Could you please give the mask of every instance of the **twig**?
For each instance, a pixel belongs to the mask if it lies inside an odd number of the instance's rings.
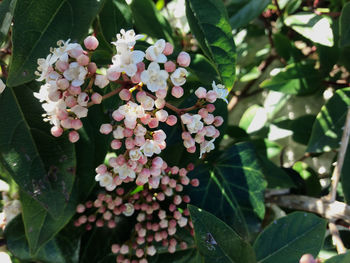
[[[325,200],[307,196],[299,195],[281,195],[277,196],[267,197],[267,202],[273,203],[279,206],[291,209],[307,211],[321,215],[323,217],[332,221],[338,220],[340,219],[350,224],[350,206],[342,202],[337,201],[329,202]]]
[[[343,243],[336,225],[334,222],[329,222],[328,227],[329,225],[329,230],[332,236],[332,240],[334,244],[336,247],[338,254],[342,254],[346,253],[346,249]]]
[[[283,22],[282,12],[279,6],[278,0],[273,0],[273,1],[275,5],[277,10],[277,14],[282,20]]]
[[[339,182],[344,161],[349,140],[350,132],[350,109],[349,107],[347,114],[346,120],[342,137],[340,144],[340,148],[338,154],[337,162],[332,175],[332,181],[330,193],[324,198],[328,201],[331,202],[335,201],[336,197],[337,186]]]

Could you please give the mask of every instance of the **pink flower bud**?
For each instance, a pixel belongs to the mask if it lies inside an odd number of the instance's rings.
[[[143,257],[144,253],[144,250],[140,248],[138,248],[137,250],[136,248],[136,253],[135,253],[138,258],[139,258]]]
[[[206,100],[210,103],[212,103],[216,101],[217,97],[217,93],[215,91],[211,90],[207,92],[206,96]]]
[[[93,62],[91,62],[89,63],[87,68],[89,73],[91,74],[95,74],[97,69],[97,67],[95,63]]]
[[[92,36],[89,36],[84,39],[84,43],[85,47],[89,50],[94,50],[98,47],[99,43],[99,42],[96,37]]]
[[[165,122],[166,121],[168,116],[168,112],[164,110],[160,110],[158,111],[157,111],[155,115],[156,115],[157,120],[161,122]]]
[[[158,156],[156,157],[152,160],[152,166],[157,169],[160,169],[162,167],[163,163],[163,161],[161,157]]]
[[[187,152],[191,153],[195,153],[196,151],[196,146],[192,146],[186,149],[187,151]]]
[[[316,263],[316,261],[312,255],[310,254],[304,254],[301,258],[299,262],[300,263]]]
[[[75,131],[71,131],[70,133],[69,131],[69,141],[73,143],[77,142],[79,139],[79,133]]]
[[[51,129],[51,134],[55,137],[60,137],[62,135],[63,131],[63,129],[61,127],[57,126],[53,126]]]
[[[151,129],[154,128],[158,127],[159,123],[157,118],[151,118],[148,124],[148,125]]]
[[[166,122],[169,126],[172,126],[176,124],[177,122],[177,117],[174,115],[169,115]]]
[[[174,49],[173,45],[171,43],[167,42],[166,41],[165,46],[163,52],[163,54],[167,56],[172,54]]]
[[[71,96],[68,96],[65,100],[65,102],[67,106],[67,107],[72,108],[77,104],[77,99],[76,101],[75,97]]]
[[[102,101],[102,96],[98,93],[93,93],[91,96],[91,101],[95,104],[100,104]]]
[[[156,92],[156,97],[162,99],[164,99],[165,98],[167,94],[167,90],[165,89],[161,89],[157,91]]]
[[[57,80],[57,85],[61,90],[65,90],[69,88],[70,85],[68,80],[64,78]]]
[[[123,115],[117,110],[115,110],[112,114],[113,119],[117,121],[120,121],[124,119],[124,115]]]
[[[164,107],[166,103],[164,99],[157,98],[155,101],[155,105],[157,109],[161,109],[164,108]]]
[[[85,210],[85,206],[83,204],[79,204],[76,208],[76,212],[79,213],[83,213]]]
[[[73,120],[72,120],[71,124],[73,129],[78,130],[81,128],[82,128],[83,125],[80,119],[75,119]]]
[[[166,139],[166,135],[164,131],[162,130],[156,130],[158,131],[154,131],[153,135],[153,139],[157,142],[161,142],[165,140]]]
[[[164,65],[164,69],[168,72],[170,73],[175,71],[176,67],[176,64],[175,63],[171,61],[167,61]]]
[[[182,135],[181,134],[183,140],[191,140],[192,138],[191,134],[188,132],[183,132]]]
[[[198,113],[202,118],[206,118],[208,114],[208,111],[204,108],[203,108],[199,110]]]
[[[138,71],[136,74],[131,77],[131,79],[132,83],[136,84],[140,82],[141,82],[141,75]]]
[[[137,68],[137,72],[141,72],[145,70],[145,64],[146,63],[140,62],[136,64]]]
[[[125,145],[126,149],[130,150],[134,148],[135,144],[134,145],[134,140],[131,138],[127,138],[125,141]]]
[[[119,96],[122,100],[127,101],[129,101],[131,98],[131,94],[129,90],[127,89],[122,89],[119,94]]]
[[[120,245],[116,244],[113,244],[111,248],[112,253],[117,254],[120,250]]]
[[[58,60],[55,65],[57,70],[60,70],[58,71],[63,72],[69,68],[69,63],[67,62],[63,62],[65,61]]]
[[[111,67],[107,69],[107,76],[108,80],[113,81],[114,81],[118,80],[121,74],[119,71],[115,71],[117,70],[113,67]]]
[[[196,178],[191,180],[191,185],[195,187],[198,187],[199,185],[199,180]]]
[[[204,121],[207,125],[211,125],[214,121],[214,116],[212,114],[208,114],[208,116],[202,120],[204,120]]]
[[[195,95],[200,99],[202,99],[206,98],[207,92],[205,88],[201,87],[200,87],[195,91]]]
[[[70,93],[70,94],[75,95],[79,95],[81,92],[81,88],[80,86],[76,87],[74,86],[70,86],[68,89]]]
[[[190,197],[188,195],[184,195],[186,196],[183,196],[183,200],[185,203],[189,203],[190,201]]]
[[[215,105],[211,104],[208,104],[206,107],[207,111],[210,113],[214,112],[215,110]]]
[[[171,91],[172,96],[174,96],[176,98],[181,98],[183,96],[184,92],[183,88],[178,86],[174,86]]]
[[[108,134],[112,132],[113,128],[111,124],[102,124],[99,131],[100,131],[100,133],[104,134]]]
[[[177,58],[177,62],[180,66],[184,67],[188,67],[190,64],[191,60],[190,56],[187,52],[181,51],[183,52],[180,52]]]
[[[136,100],[140,103],[142,103],[147,96],[147,95],[144,91],[140,91],[138,92],[137,92],[136,96]]]
[[[160,192],[160,194],[159,192],[156,198],[158,199],[156,200],[163,201],[165,200],[165,196],[164,193]]]
[[[220,116],[216,116],[214,119],[214,123],[213,123],[215,127],[218,127],[222,125],[224,121],[224,119]]]
[[[81,55],[77,58],[77,60],[78,64],[82,66],[85,66],[89,64],[89,57],[83,54]]]
[[[127,245],[123,244],[120,249],[120,253],[125,255],[125,254],[129,253],[129,247]]]

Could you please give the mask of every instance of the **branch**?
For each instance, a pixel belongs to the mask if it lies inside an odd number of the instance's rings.
[[[331,202],[321,199],[300,195],[282,195],[280,196],[274,196],[267,198],[267,202],[273,203],[279,206],[291,209],[300,210],[306,211],[318,214],[327,219],[331,221],[339,220],[340,219],[350,224],[350,206],[342,202],[337,201]]]
[[[339,151],[336,165],[333,171],[331,188],[330,193],[324,198],[328,201],[331,202],[335,201],[336,197],[336,194],[337,186],[339,182],[344,161],[348,145],[350,133],[350,109],[349,107],[347,114],[344,130],[340,144],[340,148]]]
[[[346,249],[343,243],[338,230],[337,227],[334,222],[329,222],[328,227],[329,225],[329,230],[332,236],[332,239],[333,243],[336,247],[338,254],[342,254],[346,253]]]

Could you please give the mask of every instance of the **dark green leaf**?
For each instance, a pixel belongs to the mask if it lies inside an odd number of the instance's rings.
[[[288,1],[288,2],[286,6],[286,10],[287,14],[291,14],[295,12],[299,8],[302,3],[302,0],[292,0]]]
[[[334,43],[333,37],[333,33],[331,28],[330,21],[328,18],[313,13],[303,12],[302,12],[286,17],[284,21],[286,25],[290,27],[304,37],[316,43],[327,46],[331,47]]]
[[[254,251],[250,244],[244,241],[227,225],[222,221],[211,214],[203,210],[191,205],[188,206],[194,227],[196,244],[200,253],[204,258],[206,262],[235,263],[245,262],[246,263],[251,263],[256,262]]]
[[[350,252],[348,252],[345,254],[337,255],[330,258],[323,262],[326,263],[346,263],[350,262]]]
[[[33,96],[33,92],[26,86],[18,87],[18,96],[15,95],[12,89],[7,88],[0,98],[0,105],[1,119],[0,132],[1,158],[3,163],[13,178],[23,191],[30,195],[48,210],[52,215],[57,216],[61,214],[69,199],[75,177],[75,164],[74,147],[67,139],[62,137],[56,139],[48,133],[49,126],[42,121],[40,104]],[[20,107],[17,97],[22,105]]]
[[[157,38],[162,38],[173,43],[172,30],[169,23],[163,15],[157,10],[153,1],[149,0],[133,0],[130,6],[133,16],[135,23],[136,28],[141,32],[147,34],[152,37]]]
[[[322,107],[320,112],[317,116],[316,120],[313,125],[311,136],[308,145],[307,152],[318,152],[329,151],[332,149],[337,149],[339,146],[339,144],[343,130],[342,129],[345,123],[346,116],[347,110],[350,104],[350,88],[338,89],[331,99]]]
[[[350,204],[350,175],[349,177],[350,169],[350,155],[349,144],[345,155],[344,162],[341,172],[341,184],[345,200],[347,204]]]
[[[294,182],[291,179],[287,173],[281,168],[276,165],[267,158],[264,156],[259,155],[260,164],[264,173],[266,179],[268,184],[268,188],[290,188],[295,186]]]
[[[230,16],[229,21],[232,28],[232,29],[236,29],[242,27],[246,25],[261,14],[271,1],[272,0],[243,0],[239,1],[234,1],[234,3],[227,7],[230,11]]]
[[[7,35],[12,22],[12,21],[14,10],[17,0],[3,0],[0,4],[0,46],[4,41]]]
[[[87,33],[91,23],[101,8],[105,0],[98,1],[94,0],[22,0],[17,2],[14,15],[16,22],[14,23],[12,35],[13,47],[13,55],[11,58],[11,63],[7,85],[11,87],[20,85],[35,79],[34,71],[36,70],[38,58],[46,58],[49,52],[49,48],[55,46],[58,40],[66,40],[70,38],[73,42],[79,42]]]
[[[293,263],[298,262],[302,255],[309,253],[316,257],[322,246],[326,229],[327,221],[313,214],[302,212],[295,212],[285,217],[279,219],[268,226],[258,237],[254,244],[257,259],[259,263]]]
[[[217,73],[214,67],[210,61],[204,56],[200,54],[195,54],[192,58],[191,63],[189,67],[190,71],[194,73],[197,77],[199,81],[205,85],[211,85],[214,80],[218,84]]]
[[[348,46],[350,45],[350,3],[346,3],[343,8],[342,11],[340,18],[340,45],[341,47]]]
[[[305,163],[303,162],[298,161],[293,165],[293,169],[299,173],[300,177],[304,180],[306,193],[307,195],[312,196],[319,197],[322,189],[320,183],[318,175],[314,170]]]
[[[322,87],[321,79],[318,71],[314,67],[314,63],[292,63],[283,69],[276,75],[271,78],[266,80],[261,83],[261,87],[264,88],[289,94],[306,95],[314,92]]]
[[[224,221],[244,237],[249,237],[248,223],[257,222],[258,218],[263,218],[265,210],[263,193],[266,185],[263,175],[258,164],[254,150],[251,144],[247,143],[240,143],[230,148],[217,158],[210,158],[211,162],[197,167],[194,171],[190,173],[190,178],[197,177],[200,181],[200,186],[194,189],[192,188],[188,190],[191,198],[191,203],[212,213]],[[248,218],[250,222],[245,222]]]
[[[211,0],[204,1],[198,0],[190,0],[186,2],[186,15],[191,29],[204,53],[209,57],[215,66],[220,76],[221,81],[228,89],[232,88],[235,78],[235,72],[236,52],[232,34],[232,30],[229,24],[225,8],[221,1]]]
[[[288,38],[288,37],[281,33],[277,33],[273,35],[273,39],[277,53],[283,58],[287,61],[290,59],[292,50],[292,46],[291,42]]]

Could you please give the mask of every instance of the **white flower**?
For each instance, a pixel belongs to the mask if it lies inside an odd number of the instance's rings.
[[[0,78],[0,94],[3,92],[6,86],[2,80]]]
[[[214,148],[215,150],[215,146],[214,144],[215,138],[209,141],[205,141],[200,144],[200,159],[204,153],[207,153],[213,150]]]
[[[145,143],[145,144],[139,149],[143,151],[144,155],[148,157],[152,157],[154,153],[156,154],[160,154],[161,150],[158,144],[153,140],[151,140],[147,139]]]
[[[102,75],[96,75],[96,77],[94,83],[97,86],[102,89],[102,88],[106,87],[109,83],[109,81],[107,77],[108,76]]]
[[[143,97],[140,101],[141,103],[141,107],[142,106],[144,110],[148,111],[152,111],[154,108],[155,101],[150,97],[148,96]]]
[[[196,133],[202,129],[204,125],[203,126],[203,122],[201,122],[201,116],[198,114],[196,114],[192,116],[192,118],[191,122],[187,124],[187,128],[188,130],[191,134]]]
[[[180,67],[176,69],[175,72],[172,73],[170,77],[172,82],[175,86],[183,86],[181,85],[185,84],[188,73],[186,69]]]
[[[49,74],[53,71],[53,66],[52,68],[53,63],[52,54],[50,54],[45,58],[47,59],[41,58],[37,59],[38,66],[37,69],[38,71],[35,72],[35,76],[36,75],[40,77],[36,80],[38,81],[42,81],[47,78]]]
[[[135,211],[134,206],[130,203],[126,203],[125,206],[126,208],[124,212],[123,210],[123,214],[126,216],[130,216],[133,215],[134,211]]]
[[[223,85],[221,84],[217,84],[217,86],[214,80],[212,84],[213,91],[217,94],[217,98],[219,98],[223,100],[227,103],[228,103],[227,97],[229,93],[228,89]]]
[[[187,225],[188,219],[185,217],[181,216],[181,217],[178,221],[178,225],[181,227],[183,227]]]
[[[135,178],[136,174],[135,174],[134,170],[133,170],[125,164],[121,165],[123,166],[119,166],[115,168],[114,167],[114,172],[118,174],[119,174],[119,178],[123,180],[127,178],[127,177],[131,178]]]
[[[63,75],[67,80],[72,81],[72,85],[75,86],[80,86],[84,83],[85,77],[87,74],[88,73],[85,67],[81,66],[76,62],[71,62],[68,69],[64,71]]]
[[[173,0],[167,4],[166,9],[162,9],[164,10],[164,15],[165,15],[172,26],[172,27],[180,29],[183,33],[188,33],[190,30],[186,15],[185,8],[184,9],[185,4],[185,0]]]
[[[159,39],[154,45],[147,48],[146,53],[146,58],[151,61],[153,61],[159,63],[165,63],[167,60],[167,58],[163,53],[165,46],[166,43],[164,39]]]
[[[169,75],[165,70],[160,70],[160,68],[159,64],[155,62],[151,62],[148,67],[148,69],[143,71],[141,74],[141,81],[146,84],[148,89],[153,92],[155,92],[159,90],[162,90],[167,88],[167,82],[166,82]]]
[[[95,176],[95,180],[98,182],[101,187],[105,187],[107,190],[112,188],[114,187],[115,189],[115,185],[113,181],[113,177],[112,177],[111,173],[107,172],[108,173],[98,174]]]
[[[64,62],[68,62],[68,55],[67,48],[69,44],[70,40],[69,38],[65,43],[63,40],[59,40],[57,43],[58,48],[51,48],[52,56],[52,60],[54,64],[57,60],[60,60]]]
[[[125,44],[130,48],[132,48],[136,43],[136,41],[144,37],[144,35],[138,34],[136,36],[134,30],[130,30],[126,31],[123,29],[121,29],[120,34],[117,34],[117,41],[111,43],[118,47],[121,44]]]
[[[133,121],[137,119],[137,118],[141,118],[145,115],[143,107],[131,101],[128,102],[128,103],[119,107],[118,110],[120,113],[121,114],[125,116],[125,119],[128,119],[129,121]]]
[[[117,129],[116,128],[113,132],[113,137],[116,139],[122,139],[124,138],[124,134],[123,131],[124,133],[124,128],[122,126],[118,126]]]
[[[112,60],[113,64],[111,67],[113,71],[120,72],[124,72],[129,76],[131,77],[135,75],[137,71],[137,63],[141,62],[143,59],[145,55],[145,53],[141,51],[135,50],[137,51],[131,51],[128,49],[126,44],[122,44],[118,46],[118,51],[117,55],[113,56]]]
[[[152,245],[153,246],[148,246],[147,249],[147,254],[151,256],[155,255],[156,254],[156,250],[154,246]]]
[[[77,117],[79,118],[83,118],[87,116],[88,110],[88,109],[79,105],[75,105],[72,109],[71,107],[71,111],[76,114]]]
[[[130,159],[134,161],[138,161],[142,156],[142,154],[140,150],[140,149],[135,148],[135,149],[130,150],[129,155]]]

